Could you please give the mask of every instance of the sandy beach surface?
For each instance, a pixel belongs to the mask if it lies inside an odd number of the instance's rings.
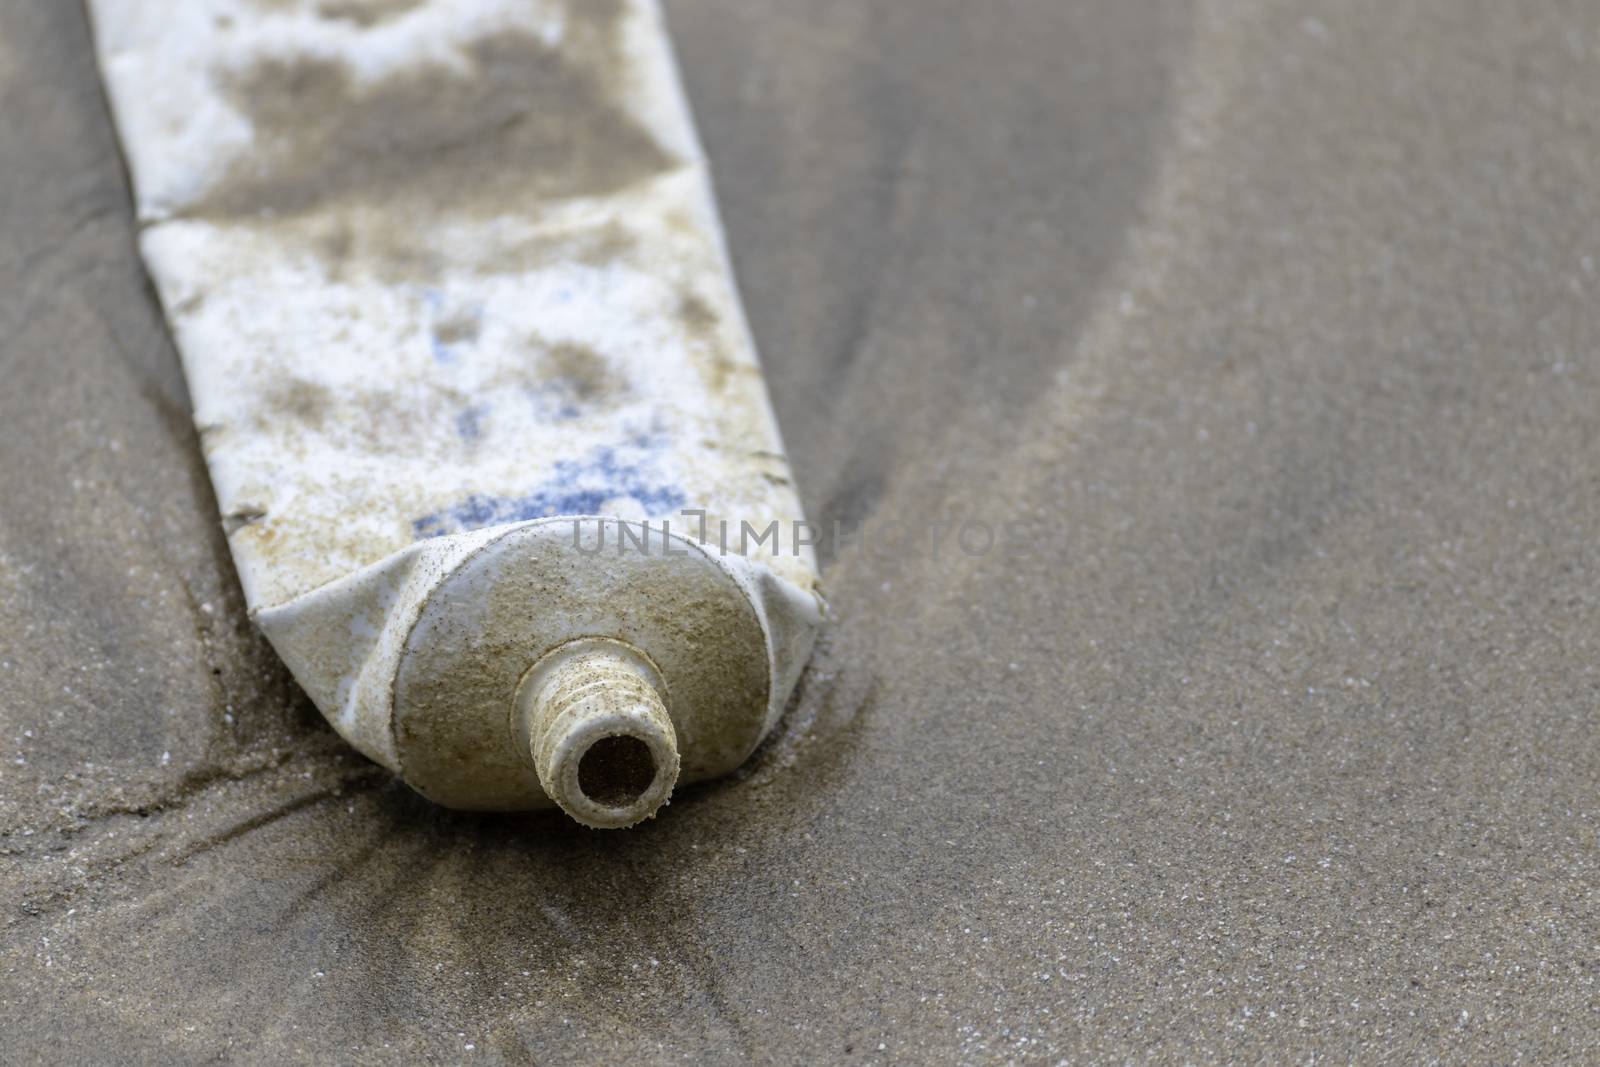
[[[666,2],[777,412],[810,514],[847,535],[821,552],[835,619],[777,734],[735,778],[681,792],[660,819],[628,833],[585,832],[560,816],[472,817],[433,808],[342,745],[245,618],[174,353],[136,254],[128,191],[78,4],[0,0],[0,1060],[30,1062],[1591,1062],[1600,1057],[1600,546],[1600,5],[1567,2],[1223,0]],[[985,551],[980,526],[1026,531]]]

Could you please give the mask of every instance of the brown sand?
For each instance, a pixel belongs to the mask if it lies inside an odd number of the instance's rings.
[[[1584,3],[1045,0],[743,3],[671,0],[669,11],[794,466],[813,514],[868,529],[869,544],[825,549],[825,579],[840,615],[778,736],[738,779],[687,791],[654,824],[619,835],[582,831],[559,816],[473,819],[432,808],[343,750],[244,620],[175,360],[135,258],[127,195],[79,9],[69,3],[0,4],[0,880],[0,1060],[26,1062],[495,1062],[1177,1060],[1591,1061],[1600,1055],[1600,723],[1595,713],[1600,509],[1600,6]],[[874,554],[871,535],[951,514],[1033,519],[1042,534],[1028,558]]]

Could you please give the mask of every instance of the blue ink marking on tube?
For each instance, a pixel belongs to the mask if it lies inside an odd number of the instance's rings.
[[[555,381],[525,388],[525,392],[537,416],[543,419],[560,422],[569,421],[584,416],[585,410],[576,399],[574,386],[564,378]]]
[[[642,448],[653,450],[660,445],[656,437],[640,436],[623,448],[602,445],[582,460],[558,460],[550,477],[541,486],[522,496],[506,497],[473,493],[457,504],[413,521],[413,536],[421,540],[503,524],[567,515],[592,515],[601,513],[608,502],[621,498],[634,500],[647,514],[658,515],[678,511],[688,500],[679,487],[661,484],[650,477],[643,463],[625,458],[618,453]]]
[[[489,410],[487,405],[477,404],[464,407],[455,416],[455,428],[459,437],[467,441],[476,441],[482,434],[482,420]]]

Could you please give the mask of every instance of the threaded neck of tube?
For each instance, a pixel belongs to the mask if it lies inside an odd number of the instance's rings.
[[[676,735],[665,705],[660,680],[647,659],[630,645],[607,639],[583,639],[555,649],[529,672],[518,693],[519,728],[545,794],[578,822],[594,828],[622,828],[653,816],[669,797],[680,770]]]

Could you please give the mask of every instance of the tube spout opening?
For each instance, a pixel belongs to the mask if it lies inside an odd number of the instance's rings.
[[[677,738],[665,704],[661,681],[646,657],[625,643],[606,639],[583,639],[556,648],[527,673],[519,690],[517,716],[520,732],[542,788],[569,815],[586,826],[608,829],[630,826],[653,816],[669,797],[679,773]]]

